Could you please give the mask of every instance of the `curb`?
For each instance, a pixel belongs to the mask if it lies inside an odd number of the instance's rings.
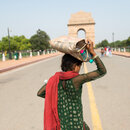
[[[49,56],[51,57],[46,57],[33,61],[25,63],[22,64],[22,63],[18,65],[10,67],[0,70],[0,73],[3,73],[11,70],[25,66],[31,64],[41,61],[46,59],[60,55],[61,54],[56,54],[58,55]]]
[[[130,58],[130,56],[125,55],[121,54],[116,54],[112,53],[113,55],[122,56],[128,58]]]

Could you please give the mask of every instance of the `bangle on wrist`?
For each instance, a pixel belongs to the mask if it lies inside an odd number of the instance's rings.
[[[95,55],[93,58],[93,60],[97,58],[98,56],[99,55]]]

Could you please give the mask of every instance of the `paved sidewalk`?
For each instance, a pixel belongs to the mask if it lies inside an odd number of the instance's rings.
[[[112,54],[120,56],[124,56],[125,57],[130,58],[130,52],[119,52],[113,51]]]
[[[13,60],[1,61],[0,62],[0,73],[2,73],[10,70],[24,66],[30,64],[43,60],[47,58],[53,57],[62,54],[59,52],[56,53],[43,55],[36,56],[23,58],[18,60],[14,60],[13,58]]]

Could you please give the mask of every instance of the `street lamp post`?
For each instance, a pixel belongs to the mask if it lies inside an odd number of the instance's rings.
[[[112,37],[114,48],[115,51],[115,47],[114,38],[114,32],[112,33]]]
[[[8,29],[8,34],[9,46],[9,59],[13,59],[12,58],[10,47],[10,39],[9,28]]]

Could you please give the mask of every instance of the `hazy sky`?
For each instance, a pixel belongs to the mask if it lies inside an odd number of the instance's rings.
[[[106,39],[110,42],[112,42],[112,34],[114,31],[114,40],[122,40],[127,39],[130,35],[130,0],[0,0],[0,41],[2,37],[7,36],[7,27],[11,30],[10,34],[11,36],[18,35],[25,35],[25,37],[29,38],[36,33],[37,30],[40,29],[44,31],[49,35],[51,39],[64,35],[68,35],[68,30],[67,25],[71,15],[80,11],[91,12],[96,24],[95,25],[95,42],[97,43],[105,39]]]

